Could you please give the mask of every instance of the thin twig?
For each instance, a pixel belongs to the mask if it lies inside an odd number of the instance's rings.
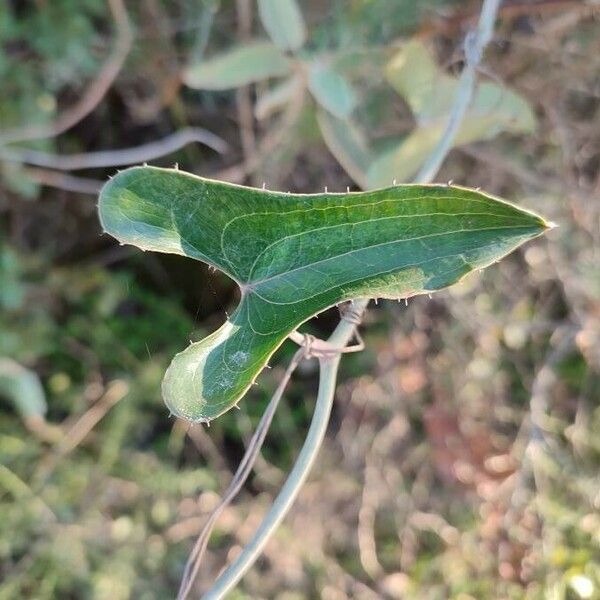
[[[193,142],[204,144],[222,155],[227,151],[228,145],[224,140],[211,132],[201,128],[189,127],[180,130],[162,139],[130,148],[81,153],[66,155],[58,155],[29,149],[15,148],[0,149],[0,158],[11,161],[26,163],[37,166],[66,171],[138,164],[168,155]]]
[[[314,413],[306,439],[298,457],[282,489],[253,537],[233,563],[225,570],[205,596],[205,600],[216,600],[224,597],[237,583],[255,561],[273,532],[285,516],[295,499],[313,464],[323,440],[328,424],[336,386],[337,374],[341,353],[319,358],[320,370],[319,389]],[[345,347],[355,333],[356,326],[368,303],[368,298],[353,302],[353,320],[342,319],[328,341],[334,347]]]
[[[36,493],[30,486],[11,470],[0,462],[0,486],[11,493],[14,497],[16,501],[30,500],[36,505],[49,521],[57,522],[58,518],[51,508],[45,503],[40,494]]]
[[[24,172],[30,179],[39,184],[68,191],[92,195],[96,196],[100,190],[104,183],[103,181],[75,176],[55,171],[34,167],[25,167]]]
[[[238,117],[240,136],[244,159],[244,163],[248,164],[251,159],[254,155],[256,150],[256,141],[254,129],[254,116],[250,92],[250,86],[246,85],[236,90],[236,104]],[[240,42],[245,42],[250,38],[252,27],[252,5],[250,0],[236,0],[236,4],[238,24],[238,38]]]
[[[61,115],[53,122],[47,125],[35,125],[9,130],[0,135],[0,145],[5,145],[11,143],[28,141],[53,137],[63,133],[78,123],[93,111],[100,102],[115,80],[121,69],[130,50],[133,39],[133,33],[127,12],[123,0],[107,0],[116,28],[117,35],[113,51],[92,83],[81,98],[76,104]]]
[[[199,569],[202,558],[207,546],[211,533],[218,518],[226,507],[238,493],[250,474],[256,458],[261,448],[277,407],[285,389],[293,373],[305,354],[305,348],[300,348],[295,354],[268,405],[252,437],[244,455],[233,478],[218,505],[214,508],[197,539],[193,549],[187,561],[177,598],[183,600],[188,596]]]
[[[259,453],[277,407],[291,376],[302,359],[316,357],[325,360],[337,357],[344,353],[356,352],[363,349],[364,345],[358,333],[354,330],[354,336],[358,338],[358,344],[351,346],[345,346],[346,342],[336,345],[307,334],[303,335],[295,332],[289,335],[290,339],[301,346],[291,361],[252,438],[236,472],[221,501],[210,515],[199,536],[186,564],[177,600],[184,600],[188,595],[196,577],[212,531],[218,518],[224,509],[236,496],[247,479],[259,456]],[[351,311],[350,323],[357,325],[360,317]]]
[[[43,487],[60,461],[75,449],[114,406],[129,393],[129,385],[124,380],[116,380],[108,386],[105,392],[85,413],[81,415],[60,440],[52,454],[41,465],[34,477],[36,491]]]
[[[569,323],[557,330],[554,335],[557,340],[556,346],[548,355],[542,367],[538,372],[533,382],[530,403],[530,424],[529,441],[525,452],[526,456],[534,452],[533,448],[547,444],[546,434],[547,426],[548,398],[550,391],[557,381],[556,367],[573,348],[575,344],[575,339],[579,328]]]
[[[514,475],[516,483],[512,493],[510,506],[504,517],[505,526],[509,528],[516,518],[518,511],[522,507],[529,478],[533,474],[535,488],[539,490],[542,486],[540,473],[538,468],[539,460],[551,446],[547,431],[548,396],[557,379],[556,369],[558,364],[572,351],[574,345],[578,327],[570,323],[558,328],[553,337],[557,345],[547,355],[542,366],[538,371],[533,381],[529,409],[529,422],[523,426],[522,431],[526,432],[527,438],[522,454],[521,466]],[[518,445],[518,439],[513,448]]]
[[[255,172],[290,133],[291,128],[297,123],[302,113],[306,96],[306,87],[302,86],[286,108],[269,133],[262,139],[260,144],[252,156],[245,160],[240,164],[225,169],[211,176],[216,179],[222,179],[236,183],[240,183],[249,175]]]
[[[464,50],[466,63],[460,78],[453,107],[445,130],[436,147],[420,170],[416,178],[417,182],[429,182],[435,177],[452,146],[473,97],[475,86],[477,70],[482,58],[485,49],[492,37],[494,24],[501,0],[484,0],[478,24],[476,30],[469,32],[464,41]]]
[[[129,393],[129,385],[124,380],[116,380],[108,386],[106,391],[94,405],[89,408],[71,427],[67,432],[56,450],[57,457],[62,458],[74,450],[84,439],[103,417],[121,400]]]

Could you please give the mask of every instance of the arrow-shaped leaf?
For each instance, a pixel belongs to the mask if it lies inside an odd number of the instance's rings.
[[[234,313],[221,328],[200,342],[194,343],[174,358],[163,380],[163,399],[175,414],[193,421],[211,420],[236,404],[290,332],[317,313],[344,300],[360,297],[403,298],[449,286],[471,271],[489,265],[548,227],[542,218],[475,190],[445,186],[406,185],[359,193],[302,195],[271,192],[204,179],[178,171],[139,166],[122,172],[105,185],[100,195],[99,212],[105,230],[121,241],[149,250],[181,254],[209,263],[231,276],[241,287],[241,302]]]

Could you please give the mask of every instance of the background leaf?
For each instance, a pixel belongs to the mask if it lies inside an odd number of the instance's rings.
[[[371,163],[367,179],[369,187],[388,185],[392,180],[407,181],[416,173],[443,134],[451,111],[459,80],[444,73],[436,64],[429,50],[419,40],[413,40],[394,56],[386,68],[386,76],[391,85],[404,97],[414,114],[417,124],[414,131],[397,143],[396,147],[383,153]],[[478,85],[474,97],[454,142],[455,146],[490,139],[502,132],[527,133],[535,129],[535,117],[527,101],[518,94],[492,82],[483,82]]]
[[[459,79],[446,74],[436,63],[430,50],[419,40],[411,40],[391,59],[386,68],[386,77],[391,85],[402,95],[409,105],[419,125],[430,125],[442,121],[446,122],[451,111]],[[494,136],[500,129],[518,132],[531,132],[535,126],[535,117],[527,102],[519,95],[498,84],[490,82],[483,82],[478,85],[472,102],[467,113],[463,127],[471,131],[470,137],[477,135],[485,136],[490,135],[486,126],[495,125]],[[473,119],[482,119],[482,124],[472,124]]]
[[[192,65],[188,67],[183,76],[184,81],[188,86],[199,89],[214,90],[223,90],[238,87],[272,77],[283,76],[290,72],[290,62],[275,45],[269,42],[255,42],[237,47],[225,53]]]
[[[0,358],[0,396],[5,397],[11,401],[19,414],[25,419],[38,416],[42,417],[46,414],[47,406],[44,391],[37,374],[14,361],[7,358]]]
[[[454,99],[455,80],[443,72],[436,63],[432,54],[422,41],[413,39],[408,42],[394,55],[385,68],[386,77],[391,86],[404,98],[409,105],[417,121],[423,123],[448,115]]]
[[[317,114],[318,123],[322,134],[328,148],[338,161],[360,187],[366,188],[368,184],[367,179],[367,173],[373,157],[363,132],[353,123],[347,120],[338,119],[326,111],[320,110]]]
[[[310,64],[308,85],[311,92],[318,103],[333,115],[338,118],[343,119],[349,117],[356,105],[356,94],[347,79],[329,65],[316,60],[311,66]]]
[[[517,95],[494,84],[483,83],[479,87],[471,109],[467,112],[467,117],[461,126],[454,141],[455,147],[492,138],[504,131],[518,132],[533,129],[535,123],[533,115],[526,102]],[[446,128],[446,119],[440,119],[417,127],[411,134],[399,141],[396,147],[383,153],[373,160],[368,170],[367,181],[369,187],[379,187],[390,184],[395,178],[398,182],[409,181],[419,169],[438,142]]]
[[[303,46],[306,40],[306,27],[300,10],[295,0],[258,0],[259,15],[264,26],[269,35],[275,44],[283,50],[297,51]]]
[[[302,84],[301,78],[297,75],[278,83],[258,97],[255,107],[255,115],[257,119],[262,120],[268,118],[278,111],[282,109],[295,97],[295,95],[301,92]]]
[[[104,229],[119,240],[145,249],[186,255],[209,263],[234,278],[241,288],[241,302],[226,324],[205,339],[193,344],[174,358],[163,380],[163,397],[176,415],[195,421],[213,419],[237,403],[287,336],[302,323],[325,308],[355,297],[405,297],[450,286],[472,270],[487,266],[548,227],[543,220],[535,215],[481,193],[455,187],[407,185],[360,193],[303,195],[269,192],[200,178],[175,170],[141,167],[124,170],[105,185],[101,193],[99,211]]]

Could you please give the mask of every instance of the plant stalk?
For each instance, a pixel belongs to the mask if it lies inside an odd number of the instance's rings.
[[[204,600],[220,600],[234,587],[253,564],[268,540],[287,513],[305,480],[321,446],[327,427],[335,392],[337,375],[341,354],[320,359],[320,374],[318,394],[314,413],[307,436],[299,455],[281,491],[253,537],[233,563],[223,572],[209,591],[203,596]],[[416,183],[429,183],[434,179],[452,146],[474,94],[477,70],[486,47],[492,38],[494,25],[501,0],[484,0],[476,30],[467,35],[464,43],[466,64],[461,75],[453,107],[446,128],[437,145],[416,177]],[[333,346],[346,346],[354,334],[359,319],[368,305],[369,299],[361,299],[352,302],[352,310],[356,318],[353,322],[343,318],[328,340]]]
[[[450,151],[474,95],[477,71],[486,47],[491,40],[498,10],[502,0],[484,0],[476,30],[468,32],[464,42],[464,50],[466,63],[461,74],[452,110],[446,128],[437,145],[421,168],[415,179],[416,183],[429,183],[435,178],[445,159]]]
[[[252,539],[244,548],[242,552],[217,580],[211,589],[203,596],[204,600],[217,600],[223,598],[238,582],[255,561],[270,537],[287,513],[303,484],[317,455],[327,429],[334,397],[341,354],[319,359],[320,365],[319,386],[315,409],[307,436],[299,455],[283,487]],[[356,323],[366,308],[369,299],[361,299],[353,302],[351,309],[355,317],[354,322],[342,319],[328,341],[333,345],[342,347],[348,344],[356,329]]]

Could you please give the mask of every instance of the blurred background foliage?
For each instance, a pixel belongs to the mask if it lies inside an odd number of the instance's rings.
[[[160,379],[173,354],[218,326],[237,302],[233,283],[191,260],[140,253],[101,236],[95,209],[95,191],[118,167],[146,160],[225,180],[298,191],[359,189],[411,180],[444,127],[463,59],[462,42],[481,5],[476,0],[302,0],[139,0],[0,0],[0,591],[0,598],[160,599],[173,597],[191,544],[230,476],[294,348],[286,344],[241,405],[207,430],[170,419],[160,399]],[[316,468],[291,514],[233,598],[434,598],[600,598],[600,351],[600,33],[597,4],[591,0],[505,0],[473,104],[439,179],[484,189],[536,210],[561,224],[557,230],[457,288],[403,305],[384,301],[372,306],[365,323],[366,351],[345,358],[330,431]],[[198,583],[200,592],[249,537],[283,481],[306,432],[315,393],[315,365],[307,361],[289,387],[249,486],[220,520]],[[306,327],[325,336],[338,318],[333,309]]]

